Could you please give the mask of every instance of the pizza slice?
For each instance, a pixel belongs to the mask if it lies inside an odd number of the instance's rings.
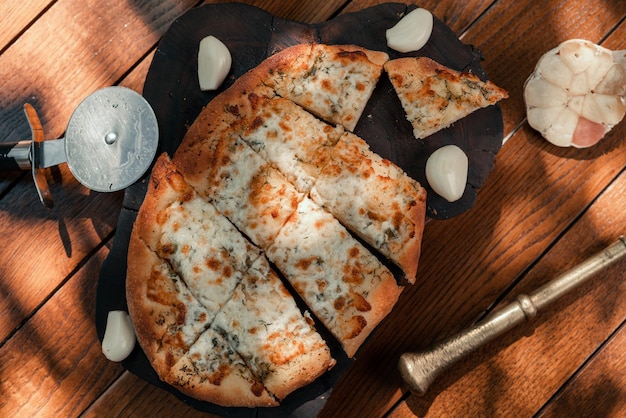
[[[286,49],[267,59],[257,72],[265,84],[274,89],[277,94],[294,102],[326,121],[345,127],[349,131],[353,131],[382,73],[383,65],[388,59],[388,55],[383,52],[369,50],[358,46],[350,45],[299,44]]]
[[[490,81],[483,81],[474,74],[453,70],[427,57],[408,57],[388,61],[384,67],[399,98],[407,118],[413,127],[414,135],[417,139],[424,138],[467,116],[477,110],[494,104],[509,96],[507,92]]]
[[[198,146],[206,157],[206,168],[202,175],[189,175],[188,162],[177,153],[173,159],[189,183],[213,203],[219,212],[225,216],[255,244],[262,248],[268,246],[296,207],[302,196],[284,177],[275,167],[265,161],[235,133],[224,131],[220,137],[209,138]]]
[[[349,357],[353,357],[356,351],[379,322],[391,311],[401,291],[390,271],[346,230],[335,218],[308,198],[305,197],[266,253],[268,259],[276,265],[318,318],[340,342]]]
[[[248,272],[232,297],[215,319],[213,326],[225,334],[230,344],[244,360],[254,375],[258,377],[269,392],[278,399],[283,399],[291,392],[310,383],[334,365],[334,361],[325,342],[315,330],[310,319],[306,318],[299,310],[294,300],[275,273],[271,270],[267,259],[262,256]]]
[[[329,150],[337,142],[343,131],[342,127],[334,127],[320,120],[289,100],[277,96],[271,97],[253,92],[249,93],[252,111],[239,123],[237,131],[245,142],[263,158],[274,166],[293,184],[299,192],[308,193],[324,165],[328,162]]]
[[[351,133],[345,133],[333,149],[331,153],[330,161],[321,172],[310,194],[312,199],[331,213],[349,229],[374,248],[379,251],[402,269],[407,280],[411,283],[415,281],[425,220],[426,193],[419,183],[411,178],[393,163],[372,152],[365,141]]]
[[[157,160],[150,179],[150,184],[134,226],[139,236],[161,259],[165,260],[184,281],[194,295],[210,312],[210,321],[233,293],[242,276],[260,255],[260,250],[249,243],[235,227],[207,201],[190,187],[178,172],[166,154],[162,154]],[[207,292],[207,285],[213,285]]]

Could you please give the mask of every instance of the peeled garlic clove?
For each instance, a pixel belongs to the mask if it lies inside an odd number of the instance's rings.
[[[129,316],[125,311],[109,311],[107,318],[107,322],[102,343],[102,350],[107,359],[116,362],[122,361],[131,353],[135,346],[136,338]]]
[[[449,202],[454,202],[460,199],[464,192],[467,182],[469,161],[467,155],[457,145],[447,145],[440,148],[431,154],[426,163],[425,171],[427,180],[434,191]]]
[[[620,122],[626,113],[626,61],[623,51],[611,51],[588,41],[575,39],[564,42],[555,48],[547,52],[540,58],[534,71],[527,80],[524,87],[524,97],[529,125],[541,133],[544,138],[558,146],[588,147],[595,144],[616,124]]]
[[[394,26],[386,31],[386,37],[388,46],[397,51],[403,53],[416,51],[422,48],[427,42],[431,35],[433,27],[433,16],[428,10],[421,8],[417,8],[406,15]]]
[[[227,47],[220,40],[213,36],[207,36],[201,40],[199,47],[198,58],[198,77],[201,91],[214,90],[220,86],[228,74],[232,64],[232,57]]]

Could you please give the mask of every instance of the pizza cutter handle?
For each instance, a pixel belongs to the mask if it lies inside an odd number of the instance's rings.
[[[42,126],[36,111],[33,106],[28,103],[24,105],[24,110],[31,130],[32,140],[24,140],[16,142],[10,142],[0,143],[0,170],[31,170],[33,179],[41,202],[47,208],[51,208],[53,205],[52,197],[48,185],[44,169],[40,166],[39,161],[41,161],[41,146],[45,139]]]
[[[31,151],[32,141],[28,140],[22,140],[24,141],[12,142],[6,142],[0,143],[0,170],[31,170],[31,159],[30,155]]]

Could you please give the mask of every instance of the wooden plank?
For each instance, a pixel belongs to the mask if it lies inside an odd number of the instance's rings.
[[[5,0],[0,3],[0,15],[3,19],[3,26],[0,32],[0,51],[4,50],[10,42],[16,38],[22,32],[42,13],[47,9],[52,2],[51,0],[34,0],[26,2],[18,0]]]
[[[96,401],[81,415],[85,417],[100,417],[104,416],[127,417],[142,416],[183,417],[211,417],[212,415],[200,412],[184,403],[173,395],[154,386],[126,371]]]
[[[587,360],[626,320],[626,261],[621,261],[540,312],[533,322],[522,325],[491,344],[485,346],[443,374],[423,398],[413,395],[406,400],[407,405],[393,412],[393,417],[410,416],[407,411],[422,416],[458,415],[481,416],[533,416],[550,399]],[[626,171],[620,176],[524,278],[501,305],[509,303],[519,294],[527,293],[609,244],[625,231],[626,213],[622,210],[626,202]],[[591,384],[596,379],[602,379],[612,395],[619,395],[620,380],[623,388],[626,365],[623,348],[617,341],[612,341],[608,350],[601,350],[597,362],[613,363],[588,367],[590,380],[580,378],[579,385]],[[587,406],[590,416],[604,416],[603,411],[626,410],[626,398],[608,395],[596,397]],[[570,395],[550,408],[563,417],[564,410],[558,407],[588,386],[564,392]],[[583,399],[589,400],[593,393],[587,392]],[[581,413],[581,409],[571,409],[578,417]],[[609,378],[614,374],[620,377],[615,380]],[[612,370],[608,375],[600,371]],[[602,376],[594,375],[596,369]],[[615,350],[620,351],[616,358]]]
[[[75,180],[66,180],[61,184],[54,185],[51,190],[56,206],[51,210],[46,210],[40,202],[31,179],[24,179],[0,201],[0,234],[5,237],[6,242],[0,255],[0,290],[2,294],[0,301],[0,342],[4,339],[47,298],[50,293],[71,273],[116,226],[122,199],[121,192],[109,194],[91,194]]]
[[[107,360],[102,353],[100,344],[96,334],[94,322],[95,312],[95,298],[99,268],[108,251],[104,246],[31,318],[0,349],[0,389],[3,394],[0,409],[0,416],[76,416],[88,406],[122,371],[122,367]]]
[[[623,414],[626,409],[626,349],[626,328],[623,323],[616,333],[609,339],[607,343],[584,367],[562,391],[552,400],[548,404],[537,416],[542,418],[569,416],[597,416],[608,417]]]

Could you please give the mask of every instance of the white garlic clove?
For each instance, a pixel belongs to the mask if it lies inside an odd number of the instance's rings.
[[[232,58],[229,50],[220,40],[213,36],[207,36],[200,41],[198,55],[198,77],[201,91],[216,90],[223,82],[230,70],[232,63]]]
[[[107,322],[102,343],[102,350],[104,355],[110,360],[115,362],[119,362],[125,359],[133,350],[135,345],[136,339],[135,333],[128,314],[123,311],[109,311],[107,318]]]
[[[425,170],[427,181],[435,192],[449,202],[454,202],[460,199],[463,195],[467,182],[469,161],[467,156],[462,149],[455,145],[446,145],[433,152],[427,161]]]
[[[549,127],[542,132],[544,136],[550,138],[550,142],[558,146],[566,147],[571,146],[573,135],[577,125],[579,116],[577,113],[568,108],[555,109],[549,108],[557,112],[552,114],[553,118]]]
[[[626,68],[618,63],[614,63],[603,78],[598,84],[594,90],[597,93],[621,96],[626,96]]]
[[[595,62],[596,52],[596,46],[586,41],[578,41],[574,42],[570,41],[565,41],[558,50],[562,60],[574,74],[579,74],[587,70]]]
[[[568,101],[568,94],[564,89],[551,83],[547,80],[542,78],[533,78],[528,81],[525,88],[524,95],[526,103],[530,106],[544,106],[548,107],[553,106],[564,106]]]
[[[536,72],[540,74],[540,78],[544,79],[550,83],[563,89],[568,88],[574,75],[567,65],[563,62],[558,54],[556,48],[543,56],[538,62]]]
[[[586,118],[591,121],[612,126],[619,123],[626,111],[626,107],[624,101],[618,96],[611,95],[590,93],[585,96],[584,103],[582,109],[581,116]]]
[[[406,15],[395,25],[386,31],[387,46],[401,53],[416,51],[422,48],[428,41],[431,35],[433,27],[433,16],[428,10],[421,8],[417,8]]]

